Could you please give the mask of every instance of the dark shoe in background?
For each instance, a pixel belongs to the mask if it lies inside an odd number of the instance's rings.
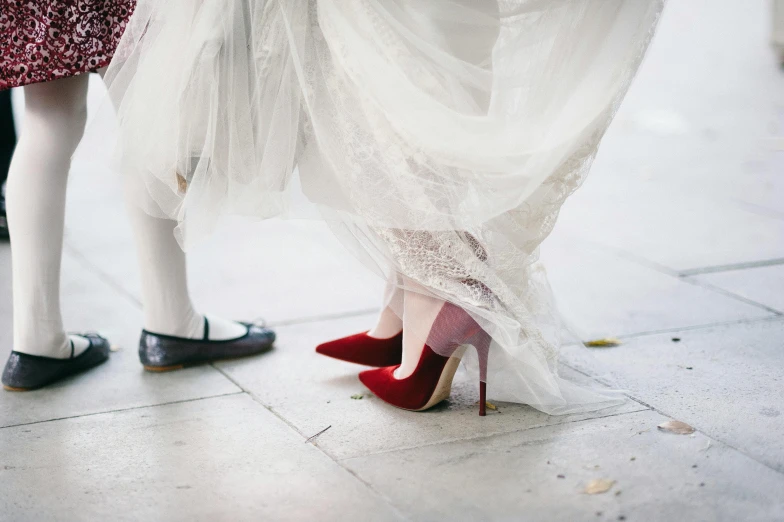
[[[5,204],[5,198],[2,193],[2,186],[0,186],[0,240],[6,240],[10,239],[9,229],[8,228],[6,215]]]
[[[2,384],[5,389],[11,391],[28,391],[40,388],[69,376],[83,372],[104,362],[109,359],[110,345],[106,339],[96,334],[77,334],[89,340],[90,344],[88,348],[78,356],[67,359],[61,359],[31,355],[24,353],[12,351],[5,367],[2,377]]]
[[[11,90],[0,91],[0,239],[9,239],[9,234],[6,216],[5,191],[5,183],[8,175],[8,171],[17,139],[13,116],[11,100]]]

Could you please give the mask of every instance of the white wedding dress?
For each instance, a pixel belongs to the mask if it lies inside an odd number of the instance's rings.
[[[490,398],[526,403],[551,414],[598,409],[616,403],[616,396],[563,379],[556,370],[560,328],[543,271],[537,265],[538,247],[551,230],[563,201],[581,184],[604,134],[644,55],[662,8],[661,0],[141,0],[107,76],[118,117],[121,141],[120,166],[151,213],[179,219],[180,241],[186,246],[211,230],[221,215],[233,214],[264,218],[287,213],[291,188],[298,185],[346,244],[369,265],[401,285],[426,291],[468,310],[493,338],[487,382]],[[424,329],[400,309],[407,330]],[[466,359],[469,369],[476,366],[476,356]]]

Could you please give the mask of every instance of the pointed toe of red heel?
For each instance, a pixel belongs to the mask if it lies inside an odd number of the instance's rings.
[[[392,366],[363,371],[359,373],[359,379],[364,386],[374,395],[381,397],[388,395],[388,383],[395,378],[393,374],[398,367],[397,364],[396,366]]]
[[[375,367],[386,367],[400,364],[402,357],[402,332],[389,339],[378,339],[370,336],[365,332],[324,343],[316,347],[316,352],[329,357],[348,362]]]
[[[340,340],[331,341],[321,344],[316,347],[316,352],[323,355],[334,358],[341,359],[346,351],[343,347],[342,344],[343,339],[338,339]]]
[[[426,346],[416,370],[408,377],[401,379],[396,378],[394,374],[399,365],[360,372],[359,377],[360,381],[376,396],[388,403],[399,408],[414,411],[423,411],[448,398],[454,373],[459,363],[459,358],[446,357],[436,354],[433,350]]]

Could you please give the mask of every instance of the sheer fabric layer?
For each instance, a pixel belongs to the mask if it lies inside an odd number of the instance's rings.
[[[401,288],[432,295],[465,308],[493,338],[487,382],[490,397],[529,404],[551,414],[596,409],[614,404],[618,397],[560,378],[557,368],[560,326],[543,269],[537,263],[539,245],[551,231],[563,201],[582,183],[600,141],[638,67],[662,9],[663,0],[261,0],[141,0],[107,76],[119,117],[120,167],[150,213],[180,220],[181,243],[186,247],[210,231],[221,215],[233,214],[264,218],[288,212],[291,187],[298,184],[351,250]],[[405,312],[404,300],[394,300],[406,330],[427,339],[430,327]]]

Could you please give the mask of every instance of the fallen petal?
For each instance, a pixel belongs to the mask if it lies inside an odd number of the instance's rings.
[[[607,479],[594,479],[587,484],[585,488],[584,493],[593,495],[594,494],[601,494],[606,492],[610,490],[616,481]]]
[[[689,435],[695,432],[695,428],[683,422],[675,420],[671,420],[663,423],[657,426],[659,430],[670,432],[676,434]]]
[[[585,342],[585,346],[590,347],[611,347],[618,346],[623,343],[619,339],[610,337],[611,338],[606,338],[593,340]]]

